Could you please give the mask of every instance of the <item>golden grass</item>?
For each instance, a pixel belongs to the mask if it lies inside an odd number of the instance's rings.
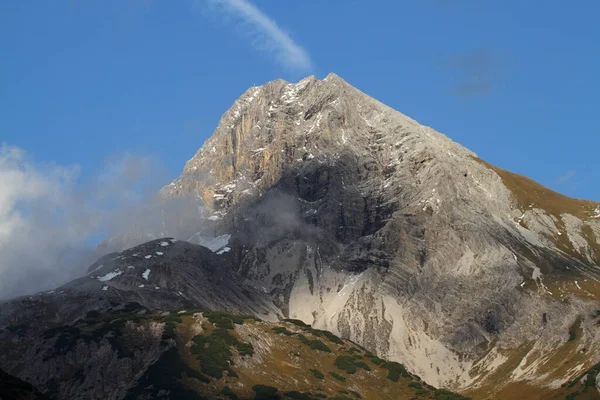
[[[584,221],[589,220],[594,214],[596,208],[600,206],[599,202],[572,198],[549,189],[529,178],[497,167],[473,156],[473,159],[498,174],[507,188],[511,191],[516,206],[523,211],[533,208],[543,209],[548,214],[556,218],[556,225],[561,232],[565,232],[565,226],[560,214],[570,214]],[[578,251],[578,249],[574,249],[566,234],[560,235],[556,234],[549,238],[562,250],[566,253],[587,262]],[[591,248],[598,248],[598,253],[600,257],[600,246],[593,235],[583,233]]]
[[[247,389],[256,384],[264,384],[276,387],[283,391],[316,392],[315,388],[319,387],[324,390],[317,391],[331,397],[340,396],[340,391],[347,390],[353,390],[361,394],[364,400],[409,399],[415,396],[416,389],[407,386],[411,381],[404,379],[394,382],[387,379],[387,371],[373,364],[364,356],[363,360],[371,367],[372,371],[367,371],[360,369],[354,374],[350,375],[335,367],[335,360],[338,355],[347,355],[345,349],[351,344],[339,345],[327,341],[327,345],[332,349],[332,353],[327,353],[314,350],[300,342],[297,337],[278,334],[271,330],[271,325],[262,323],[246,322],[254,327],[263,335],[273,341],[270,352],[264,355],[259,368],[234,366],[234,370],[241,378],[232,380],[229,386],[241,396],[252,394],[247,390],[234,388],[234,380],[243,381]],[[317,369],[325,375],[324,379],[318,379],[313,376],[310,369]],[[347,381],[339,381],[328,374],[333,371],[345,377]],[[325,340],[309,333],[303,332],[307,338]],[[420,399],[432,399],[433,392],[430,396],[419,396]],[[294,330],[294,325],[288,324],[287,329]],[[300,354],[300,357],[289,357],[294,353]],[[354,354],[364,355],[363,351]]]
[[[498,174],[507,188],[513,193],[514,199],[518,204],[520,209],[527,209],[532,204],[536,207],[546,210],[549,214],[559,218],[561,213],[567,213],[575,216],[583,220],[589,219],[593,215],[594,209],[600,205],[600,203],[588,200],[577,199],[566,196],[547,188],[531,179],[525,176],[510,172],[490,164],[485,161],[478,158],[474,157],[475,160]]]
[[[246,320],[243,324],[253,330],[252,335],[258,338],[268,338],[271,344],[268,352],[261,355],[262,361],[254,363],[250,361],[234,365],[230,368],[240,377],[235,378],[226,376],[220,379],[212,379],[209,385],[190,378],[183,378],[182,383],[203,393],[217,395],[224,386],[228,386],[241,400],[254,398],[253,385],[260,384],[276,387],[282,392],[291,391],[321,393],[329,397],[343,396],[354,397],[342,392],[348,390],[359,392],[363,400],[405,400],[413,398],[418,394],[418,388],[409,387],[410,379],[400,378],[397,383],[387,379],[388,371],[372,363],[365,355],[364,350],[354,351],[351,355],[361,356],[363,361],[369,365],[371,372],[359,368],[355,374],[350,375],[334,366],[338,355],[350,355],[347,350],[355,345],[347,341],[340,345],[306,331],[301,332],[309,339],[321,339],[332,349],[331,353],[315,350],[304,344],[295,336],[288,336],[274,332],[272,328],[281,324],[274,325],[269,323]],[[176,325],[177,347],[183,360],[192,368],[199,370],[200,364],[187,345],[196,334],[191,327],[196,321],[191,315],[181,315],[182,322]],[[215,325],[205,320],[202,324],[203,330],[201,334],[209,334],[215,330]],[[434,392],[430,390],[417,396],[420,399],[433,399]],[[311,373],[311,369],[317,369],[325,375],[324,379],[318,379]],[[329,372],[335,372],[345,377],[346,381],[339,381],[331,376]],[[298,331],[295,325],[286,322],[285,326],[291,331]],[[234,331],[229,331],[243,341]]]

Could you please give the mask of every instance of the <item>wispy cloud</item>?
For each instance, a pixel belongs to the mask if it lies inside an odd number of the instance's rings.
[[[562,185],[572,180],[576,175],[576,171],[574,170],[569,170],[568,172],[561,176],[557,177],[553,183],[555,187],[561,186]]]
[[[451,94],[463,97],[468,97],[480,95],[486,95],[492,92],[497,87],[503,67],[502,58],[497,54],[485,48],[478,48],[452,56],[447,62],[448,69],[452,72],[455,83],[451,90]]]
[[[312,63],[311,58],[307,51],[298,44],[283,30],[279,27],[275,21],[247,0],[208,0],[210,4],[214,6],[214,10],[224,15],[236,17],[244,23],[244,33],[250,40],[253,47],[257,49],[273,56],[277,62],[286,68],[297,71],[306,71],[311,69]]]
[[[108,234],[126,238],[129,246],[149,240],[147,234],[188,239],[200,226],[200,202],[193,198],[163,199],[155,193],[167,179],[164,169],[154,157],[128,154],[110,156],[101,170],[84,177],[77,166],[62,166],[35,162],[23,149],[0,143],[0,300],[15,296],[52,288],[68,280],[83,274],[86,269],[104,250],[94,250],[94,244]]]

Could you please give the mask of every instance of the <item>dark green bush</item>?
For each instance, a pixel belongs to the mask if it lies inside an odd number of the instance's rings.
[[[236,345],[238,351],[241,356],[253,356],[254,352],[254,349],[252,344],[250,343],[238,342]]]
[[[357,367],[354,363],[354,359],[350,356],[338,356],[335,361],[335,366],[340,369],[345,371],[349,374],[353,374],[357,371]]]
[[[252,386],[252,389],[255,393],[255,400],[271,400],[280,399],[280,396],[278,396],[278,389],[274,387],[269,386],[260,384]]]
[[[344,376],[340,375],[335,372],[330,372],[329,374],[336,379],[340,380],[341,381],[346,381],[346,378]]]
[[[295,334],[284,327],[274,327],[272,330],[279,334],[283,334],[289,336],[291,336]]]
[[[324,374],[320,371],[316,369],[311,369],[310,371],[313,375],[315,378],[320,379],[324,379]]]
[[[462,396],[462,395],[443,389],[436,389],[434,393],[434,399],[437,400],[471,400],[470,398]]]
[[[238,400],[238,396],[232,391],[232,389],[227,386],[224,386],[220,392],[222,394],[232,400]]]
[[[382,367],[388,370],[387,378],[395,382],[397,382],[400,376],[407,378],[413,378],[408,372],[405,367],[401,364],[396,362],[386,362]]]

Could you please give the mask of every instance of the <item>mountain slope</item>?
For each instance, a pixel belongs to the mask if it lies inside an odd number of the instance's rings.
[[[344,341],[328,332],[315,330],[297,321],[270,323],[248,316],[190,310],[155,313],[136,303],[129,303],[103,312],[91,312],[71,325],[58,326],[41,332],[39,340],[19,340],[0,345],[2,351],[14,355],[14,368],[49,395],[56,398],[83,399],[107,398],[144,399],[326,399],[409,399],[416,395],[423,399],[460,399],[464,397],[428,385],[406,371],[402,364],[386,362],[348,341]],[[17,361],[19,352],[39,354],[36,366]]]
[[[294,85],[280,80],[249,89],[222,118],[214,133],[185,167],[181,176],[163,190],[164,196],[197,195],[205,200],[207,221],[201,229],[216,234],[231,234],[231,260],[248,284],[264,289],[284,315],[349,338],[381,356],[404,361],[409,369],[433,384],[458,389],[494,386],[500,373],[504,382],[519,381],[555,387],[599,361],[595,310],[599,308],[597,252],[600,232],[600,204],[563,197],[524,177],[493,167],[454,141],[365,95],[332,73],[320,82],[311,76]],[[578,364],[568,369],[555,363],[560,354]],[[572,329],[580,331],[574,343],[568,341]]]

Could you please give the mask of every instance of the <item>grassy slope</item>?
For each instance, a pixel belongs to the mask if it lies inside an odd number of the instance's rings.
[[[494,166],[476,157],[475,160],[498,174],[507,188],[511,191],[516,206],[523,211],[535,208],[542,209],[549,215],[555,217],[557,227],[564,232],[564,224],[561,218],[561,214],[570,214],[585,222],[593,216],[597,207],[600,207],[600,203],[592,201],[571,198],[551,190],[543,186],[529,178]],[[574,249],[566,235],[555,234],[551,239],[559,249],[587,263],[587,259],[580,254],[578,249]],[[600,246],[597,239],[588,225],[583,225],[581,235],[585,238],[593,252],[595,262],[600,263]]]
[[[428,386],[417,377],[408,373],[401,364],[386,362],[352,343],[338,338],[327,332],[315,330],[297,321],[288,321],[275,324],[259,321],[249,317],[245,318],[234,317],[220,313],[204,313],[202,318],[196,313],[188,311],[180,314],[172,313],[173,330],[166,335],[177,342],[177,356],[171,354],[168,360],[162,358],[140,379],[137,386],[130,391],[130,398],[162,389],[168,389],[176,393],[183,393],[188,390],[195,392],[197,397],[187,394],[190,398],[255,399],[335,399],[339,400],[358,399],[464,399],[462,396]],[[156,376],[162,376],[162,382],[156,387]],[[164,379],[175,371],[175,379]],[[200,320],[202,331],[195,335]],[[144,382],[154,382],[152,387]]]

